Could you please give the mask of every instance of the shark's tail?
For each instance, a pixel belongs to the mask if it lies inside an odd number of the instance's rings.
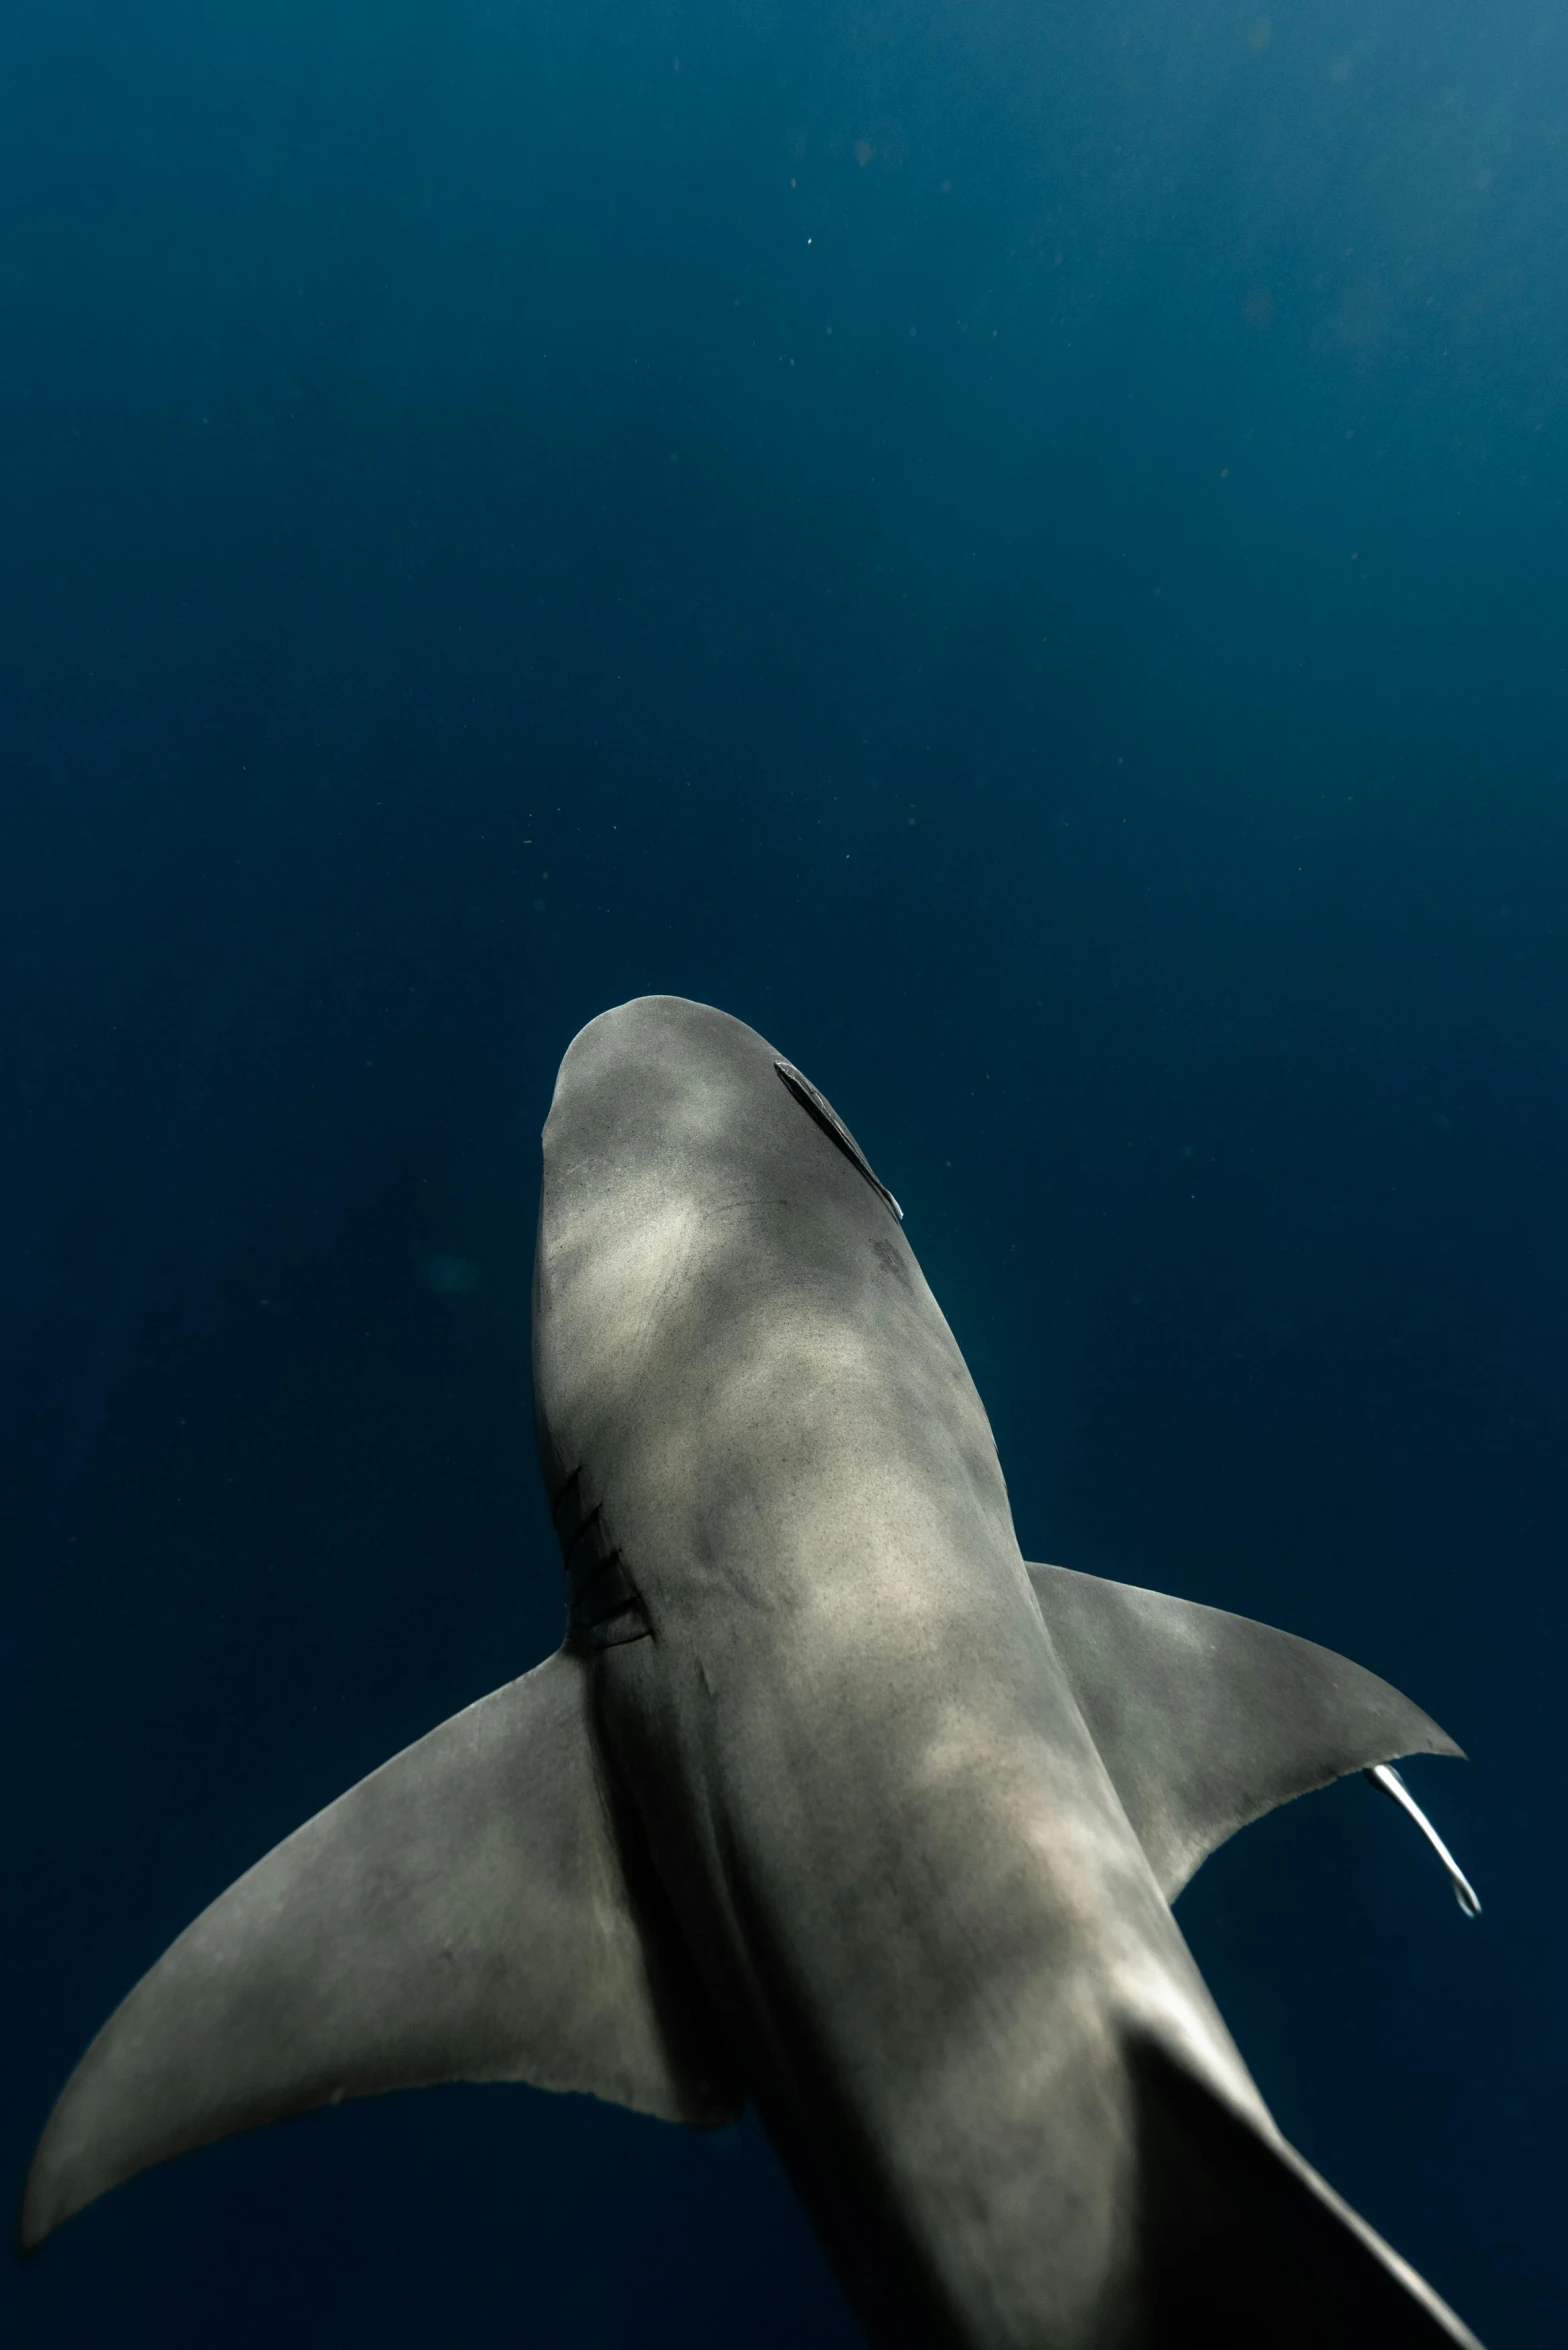
[[[1349,2350],[1481,2350],[1476,2338],[1415,2271],[1345,2204],[1294,2150],[1232,2107],[1163,2044],[1150,2036],[1129,2050],[1136,2103],[1142,2204],[1132,2297],[1115,2344],[1159,2344],[1162,2350]]]

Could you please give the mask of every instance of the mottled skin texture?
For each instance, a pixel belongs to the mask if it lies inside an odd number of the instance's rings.
[[[593,1022],[566,1055],[546,1131],[535,1312],[536,1397],[546,1480],[610,1569],[621,1615],[576,1635],[595,1652],[596,1719],[738,2061],[874,2333],[887,2340],[1055,2350],[1177,2337],[1162,2243],[1184,2227],[1149,2179],[1149,2081],[1174,2072],[1266,2172],[1280,2140],[1206,1990],[1076,1703],[1019,1551],[990,1426],[954,1340],[893,1215],[779,1081],[772,1048],[738,1021],[677,999],[643,999]],[[1352,2243],[1397,2315],[1367,2340],[1464,2338],[1414,2279]],[[1284,2339],[1257,2310],[1211,2339]]]

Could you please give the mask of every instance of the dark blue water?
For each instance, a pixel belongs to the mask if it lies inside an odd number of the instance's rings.
[[[757,1024],[828,1091],[893,1189],[994,1417],[1025,1551],[1255,1613],[1352,1653],[1419,1697],[1474,1757],[1410,1770],[1487,1902],[1467,1926],[1416,1838],[1356,1781],[1255,1827],[1207,1865],[1179,1914],[1286,2132],[1501,2350],[1563,2330],[1562,1714],[1568,1030],[1568,579],[1568,17],[1536,0],[1309,0],[1289,8],[671,0],[64,0],[0,20],[0,905],[7,1784],[4,2135],[12,2180],[83,2041],[176,1929],[276,1838],[393,1750],[556,1644],[559,1580],[528,1437],[527,1301],[540,1127],[564,1045],[592,1013],[644,989],[699,995]],[[586,2103],[494,2088],[396,2097],[233,2142],[120,2190],[0,2284],[5,2338],[42,2345],[851,2344],[855,2329],[757,2130],[697,2138]]]

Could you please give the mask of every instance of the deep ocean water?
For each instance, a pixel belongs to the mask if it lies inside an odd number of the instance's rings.
[[[1561,1759],[1568,1294],[1568,571],[1568,16],[1529,0],[1212,5],[656,0],[62,0],[0,21],[0,956],[5,1064],[0,1240],[7,1775],[5,2147],[16,2185],[57,2087],[106,2012],[200,1905],[321,1802],[559,1639],[559,1571],[531,1452],[526,1319],[540,1129],[560,1053],[595,1011],[647,989],[702,996],[758,1025],[830,1095],[891,1187],[993,1415],[1025,1552],[1253,1613],[1348,1652],[1426,1704],[1473,1757],[1408,1770],[1487,1904],[1472,1926],[1394,1811],[1353,1781],[1254,1827],[1207,1865],[1177,1912],[1282,2127],[1497,2350],[1564,2333]],[[793,2344],[859,2338],[759,2130],[693,2137],[583,2101],[477,2088],[379,2100],[229,2143],[119,2190],[0,2282],[0,2331],[17,2345]]]

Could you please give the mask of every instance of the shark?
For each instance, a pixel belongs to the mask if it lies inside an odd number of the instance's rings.
[[[565,1575],[561,1648],[394,1757],[259,1861],[177,1938],[92,2041],[46,2124],[26,2187],[19,2232],[28,2249],[110,2186],[224,2134],[394,2087],[500,2079],[595,2095],[681,2125],[720,2126],[754,2103],[872,2343],[936,2350],[1233,2350],[1477,2345],[1469,2329],[1286,2142],[1238,2052],[1173,1915],[1173,1900],[1208,1853],[1272,1807],[1359,1769],[1433,1832],[1391,1764],[1408,1753],[1458,1754],[1448,1734],[1382,1679],[1305,1639],[1199,1604],[1022,1557],[988,1415],[906,1236],[900,1207],[818,1087],[749,1025],[711,1006],[654,995],[603,1013],[566,1051],[545,1128],[532,1321],[536,1441]],[[1475,1895],[1440,1843],[1463,1907]]]

